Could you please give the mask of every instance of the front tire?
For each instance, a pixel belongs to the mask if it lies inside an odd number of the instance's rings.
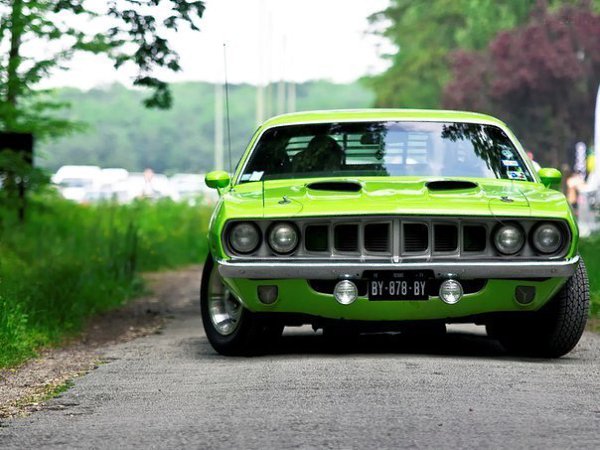
[[[224,283],[210,255],[204,266],[202,277],[200,299],[201,312],[204,329],[208,340],[211,345],[218,353],[228,356],[248,356],[256,353],[281,335],[284,327],[278,324],[267,323],[242,305]]]
[[[209,255],[202,271],[202,284],[200,290],[200,310],[202,314],[202,322],[208,341],[217,352],[223,355],[231,356],[251,354],[256,348],[259,332],[254,315],[249,311],[237,300],[224,283],[211,256]]]
[[[588,316],[589,304],[589,287],[587,273],[583,260],[581,260],[574,274],[548,304],[538,311],[524,317],[508,321],[497,321],[487,325],[488,335],[498,340],[510,353],[527,356],[553,358],[558,358],[570,352],[576,345],[582,336]]]

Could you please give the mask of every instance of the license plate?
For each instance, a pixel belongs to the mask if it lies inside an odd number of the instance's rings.
[[[392,273],[374,273],[369,280],[368,285],[368,294],[370,300],[428,300],[428,282],[429,278],[428,274],[421,272],[404,273],[402,272],[394,272]]]

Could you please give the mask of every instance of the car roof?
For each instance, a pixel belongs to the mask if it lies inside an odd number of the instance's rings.
[[[374,109],[331,110],[305,111],[279,115],[265,121],[261,127],[266,128],[278,126],[308,123],[319,123],[365,121],[450,121],[471,122],[489,124],[501,126],[506,126],[503,122],[491,116],[474,112],[443,110],[411,109]]]

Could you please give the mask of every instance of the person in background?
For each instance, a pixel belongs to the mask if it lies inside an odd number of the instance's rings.
[[[541,168],[540,164],[535,161],[533,152],[529,151],[527,151],[527,155],[532,162],[536,172],[540,170]]]
[[[585,180],[584,176],[580,171],[576,170],[566,179],[566,183],[567,193],[566,192],[567,199],[572,208],[575,215],[578,216],[578,202],[580,190],[585,187]]]
[[[156,197],[158,192],[153,185],[154,171],[147,167],[144,171],[144,185],[142,193],[142,197],[147,198],[151,198],[151,199]]]

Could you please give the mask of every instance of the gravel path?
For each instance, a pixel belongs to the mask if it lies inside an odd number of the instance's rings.
[[[0,428],[0,448],[366,448],[416,447],[421,448],[598,448],[600,444],[600,337],[588,333],[573,353],[559,360],[545,361],[518,359],[505,356],[497,344],[470,328],[455,328],[442,345],[417,345],[395,336],[372,336],[361,339],[355,352],[340,354],[325,353],[321,337],[305,329],[288,329],[280,346],[273,354],[252,358],[224,358],[215,354],[204,337],[197,309],[199,273],[190,270],[172,295],[173,318],[160,333],[110,347],[107,356],[110,362],[76,380],[73,388],[50,402],[44,410],[29,417],[4,422]]]

